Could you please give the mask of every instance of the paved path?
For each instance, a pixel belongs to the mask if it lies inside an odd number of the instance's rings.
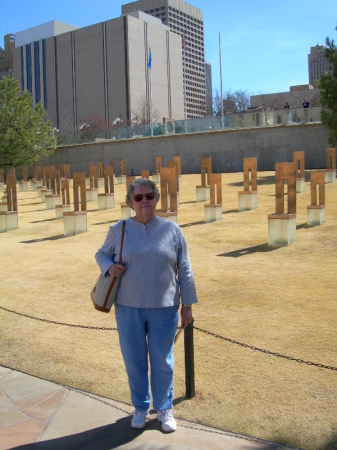
[[[29,450],[56,449],[107,450],[118,448],[125,450],[188,450],[196,449],[229,450],[281,450],[287,447],[248,438],[177,419],[178,425],[177,432],[163,433],[154,413],[143,430],[135,430],[130,427],[132,409],[131,406],[68,388],[15,371],[0,366],[0,450],[11,449]]]

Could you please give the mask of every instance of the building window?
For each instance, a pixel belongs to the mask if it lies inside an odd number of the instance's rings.
[[[21,78],[22,92],[24,89],[24,62],[23,49],[23,45],[21,48]]]
[[[39,41],[35,41],[37,42],[34,42],[34,59],[35,79],[35,99],[36,103],[39,103],[41,99],[40,75],[40,68]]]
[[[47,82],[46,63],[46,41],[44,38],[42,41],[42,48],[43,68],[43,79],[44,99],[44,107],[47,111],[48,108],[47,95]]]
[[[31,94],[32,92],[32,81],[31,62],[31,44],[27,44],[26,47],[26,60],[27,78],[27,89]]]

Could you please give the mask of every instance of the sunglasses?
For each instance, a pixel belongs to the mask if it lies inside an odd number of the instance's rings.
[[[133,196],[133,200],[138,203],[142,201],[144,197],[148,200],[153,200],[155,198],[155,194],[152,192],[148,193],[144,194],[146,195],[140,194],[136,194]]]

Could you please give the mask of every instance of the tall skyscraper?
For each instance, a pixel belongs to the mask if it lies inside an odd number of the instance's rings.
[[[212,72],[211,63],[205,62],[205,66],[206,86],[206,110],[207,116],[212,116],[213,114],[213,105],[212,84]]]
[[[13,68],[13,51],[15,47],[15,36],[12,34],[8,34],[4,36],[4,39],[5,47],[3,50],[0,46],[0,79],[1,79],[5,76],[10,76],[11,72]]]
[[[182,37],[185,32],[186,94],[187,118],[194,118],[206,115],[206,91],[204,43],[203,11],[181,0],[140,0],[128,4],[122,5],[122,14],[126,14],[138,10],[161,19],[164,24],[168,25],[173,32]],[[182,39],[182,60],[183,58],[183,41]],[[156,56],[152,55],[154,62]]]
[[[317,45],[310,48],[310,53],[308,56],[308,64],[309,80],[309,84],[316,88],[318,87],[316,81],[323,75],[330,70],[332,72],[329,67],[329,63],[325,56],[325,47]]]

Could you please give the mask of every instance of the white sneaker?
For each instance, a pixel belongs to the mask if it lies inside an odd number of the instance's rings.
[[[150,409],[143,411],[141,411],[136,409],[133,413],[133,417],[131,422],[131,426],[132,428],[141,429],[145,427],[146,423],[146,419],[150,417]]]
[[[177,426],[177,424],[173,416],[173,412],[172,408],[167,410],[159,411],[157,413],[157,420],[162,423],[162,430],[166,432],[172,432],[176,430]]]

